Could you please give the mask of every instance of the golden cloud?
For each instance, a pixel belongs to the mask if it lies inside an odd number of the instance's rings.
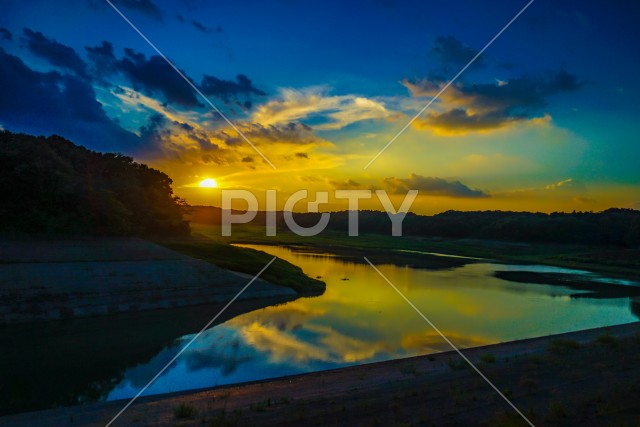
[[[493,83],[467,84],[460,83],[449,86],[441,93],[447,82],[430,79],[425,79],[415,82],[406,80],[402,82],[414,97],[434,97],[440,92],[437,104],[433,106],[439,111],[432,111],[425,117],[417,119],[413,124],[416,129],[427,130],[443,135],[458,135],[470,133],[492,131],[513,126],[518,123],[543,124],[548,123],[548,114],[539,113],[547,104],[548,98],[562,92],[573,91],[581,87],[575,76],[562,70],[548,78],[524,77],[506,80],[497,80]]]
[[[344,95],[336,96],[328,95],[327,87],[311,87],[299,90],[289,88],[280,90],[279,97],[257,107],[255,112],[252,116],[253,121],[266,125],[287,123],[307,119],[315,119],[321,122],[312,126],[316,130],[334,130],[341,129],[351,124],[365,120],[389,119],[395,114],[388,110],[382,102],[372,99],[354,95]]]

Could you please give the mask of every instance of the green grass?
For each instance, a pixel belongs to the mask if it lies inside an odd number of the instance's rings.
[[[490,354],[482,354],[479,358],[479,359],[482,363],[489,364],[494,363],[496,362],[496,358],[494,355]]]
[[[242,410],[237,409],[229,413],[224,409],[219,411],[209,420],[207,425],[210,427],[233,427],[237,426],[239,422],[242,415]]]
[[[222,242],[204,238],[191,238],[187,239],[158,241],[157,243],[176,251],[211,263],[223,268],[252,275],[256,274],[274,257],[261,251],[233,246]],[[302,269],[284,260],[277,258],[259,277],[274,284],[289,287],[302,294],[321,294],[325,288],[324,282],[306,276]]]
[[[406,375],[418,375],[419,373],[415,363],[411,362],[412,363],[406,363],[400,366],[399,368],[400,372]]]
[[[547,420],[557,420],[562,419],[567,417],[567,410],[562,402],[555,401],[551,401],[548,405],[547,412]]]
[[[186,403],[181,403],[174,408],[174,417],[177,419],[186,419],[194,417],[196,413],[196,410],[194,406]]]
[[[550,342],[548,346],[548,350],[553,353],[560,354],[565,354],[570,351],[579,349],[581,346],[578,342],[568,339],[557,339]]]
[[[596,339],[597,342],[603,346],[611,348],[618,348],[619,344],[619,342],[617,338],[609,334],[605,334],[600,336]]]
[[[448,366],[453,370],[459,370],[466,369],[469,367],[468,363],[464,360],[455,359],[455,360],[450,358],[449,360],[448,358]]]

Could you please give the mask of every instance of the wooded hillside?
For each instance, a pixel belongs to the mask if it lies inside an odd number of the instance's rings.
[[[180,235],[189,233],[189,227],[182,217],[182,201],[173,194],[172,181],[166,174],[134,161],[131,157],[112,153],[98,153],[76,145],[60,136],[40,137],[1,131],[0,138],[0,232],[27,233],[126,235]]]

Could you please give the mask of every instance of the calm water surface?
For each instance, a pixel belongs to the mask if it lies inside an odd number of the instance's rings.
[[[238,316],[205,332],[147,391],[147,395],[262,379],[448,350],[448,346],[370,266],[345,260],[335,256],[297,252],[276,246],[241,245],[264,251],[300,266],[310,277],[321,277],[328,286],[323,296],[302,299]],[[637,321],[638,305],[628,298],[603,299],[576,298],[577,291],[562,287],[508,282],[491,276],[495,270],[522,270],[540,272],[579,273],[596,280],[603,280],[585,272],[545,266],[517,266],[474,261],[455,269],[429,270],[382,264],[379,268],[435,325],[457,345],[463,348],[511,340]],[[109,400],[131,397],[172,358],[193,335],[185,335],[144,363],[127,369],[123,377],[105,397]]]

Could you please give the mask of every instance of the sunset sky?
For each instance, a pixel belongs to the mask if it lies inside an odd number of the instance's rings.
[[[412,211],[431,214],[451,209],[470,210],[598,211],[614,206],[640,208],[640,108],[637,101],[640,90],[640,4],[629,2],[564,1],[536,0],[373,164],[364,168],[376,153],[528,3],[524,1],[400,1],[392,0],[307,2],[294,0],[217,2],[201,1],[121,0],[112,2],[276,167],[272,168],[174,69],[104,0],[3,0],[0,16],[0,128],[35,134],[58,134],[94,150],[122,152],[171,175],[176,193],[192,204],[219,205],[221,188],[252,190],[262,202],[265,189],[278,189],[280,209],[287,195],[297,190],[386,189],[397,206],[408,189],[420,190]],[[219,188],[200,188],[204,179],[215,179]],[[346,209],[346,201],[333,201],[326,209]],[[382,209],[375,196],[361,207]]]

